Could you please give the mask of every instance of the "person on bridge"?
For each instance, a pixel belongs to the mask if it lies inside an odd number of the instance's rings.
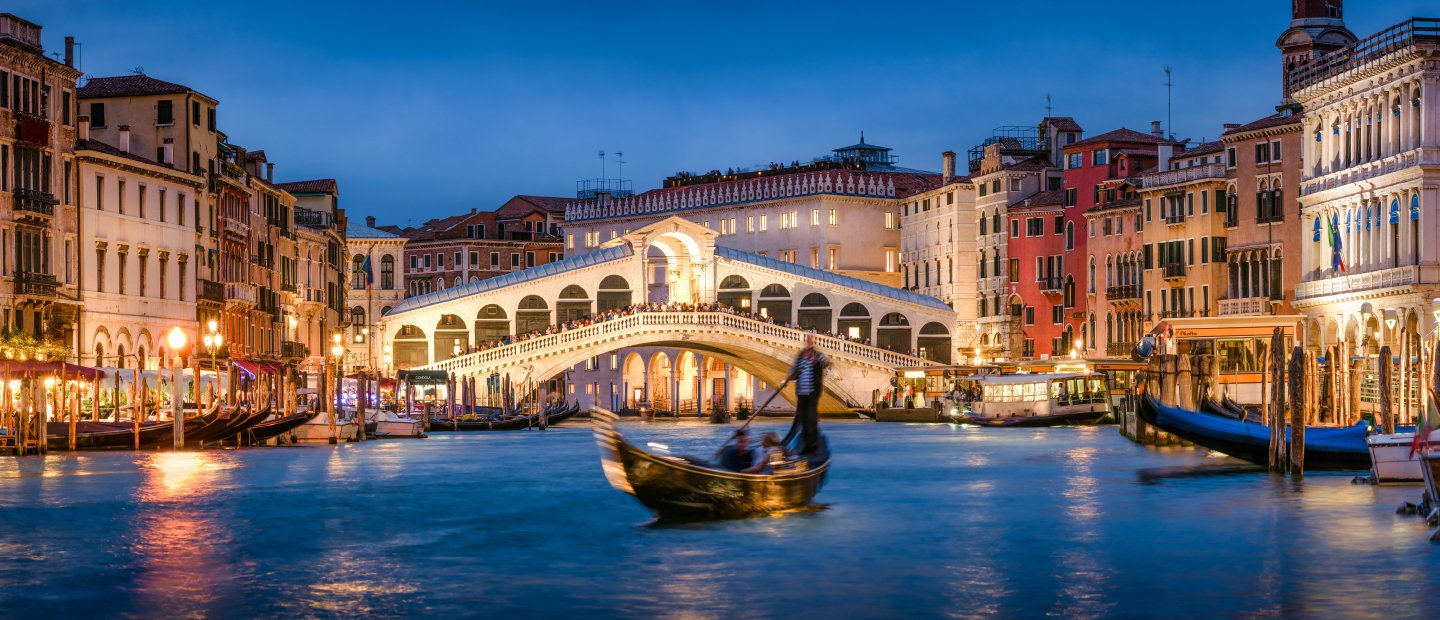
[[[814,336],[807,334],[805,338],[805,347],[797,354],[788,379],[794,382],[797,397],[796,408],[796,415],[801,427],[804,446],[803,452],[809,453],[817,450],[819,439],[817,406],[823,386],[823,376],[830,363],[827,357],[814,347]]]

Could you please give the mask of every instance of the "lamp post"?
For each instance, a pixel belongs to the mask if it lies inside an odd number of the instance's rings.
[[[172,383],[172,424],[174,436],[174,448],[179,449],[184,447],[184,414],[183,395],[180,387],[179,374],[183,352],[188,343],[188,338],[184,331],[177,326],[170,331],[166,338],[169,349],[173,356],[171,361]]]
[[[335,361],[335,379],[333,383],[335,393],[330,403],[331,411],[329,418],[330,444],[336,444],[338,441],[336,425],[341,403],[341,387],[342,383],[341,374],[344,349],[341,334],[337,331],[333,336],[330,352]]]
[[[207,322],[207,332],[202,338],[202,342],[205,348],[210,355],[212,362],[212,367],[215,371],[217,376],[217,395],[219,391],[219,378],[220,376],[216,358],[218,350],[223,346],[223,336],[218,330],[218,324],[216,320],[212,319]],[[197,370],[197,384],[196,388],[197,402],[198,404],[200,391],[199,378],[200,376]]]

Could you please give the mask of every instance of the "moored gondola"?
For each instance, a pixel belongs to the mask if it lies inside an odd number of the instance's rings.
[[[136,445],[136,429],[133,421],[76,421],[76,450],[134,449]],[[173,436],[173,420],[143,421],[139,427],[139,444],[142,449],[171,444]],[[69,449],[69,422],[47,422],[47,446],[49,450],[64,451]],[[213,408],[208,412],[186,420],[185,428],[188,433],[214,421],[219,408]]]
[[[1262,466],[1268,466],[1271,427],[1218,414],[1166,406],[1147,393],[1140,396],[1137,412],[1141,419],[1159,429],[1209,449]],[[1371,460],[1366,440],[1368,425],[1363,422],[1347,427],[1306,427],[1305,432],[1305,469],[1310,470],[1362,470],[1371,468]]]
[[[251,427],[242,434],[244,444],[249,445],[258,445],[291,431],[306,423],[319,413],[319,408],[307,411],[299,412],[271,420],[265,421]]]
[[[628,442],[616,427],[617,416],[612,412],[598,408],[591,411],[595,436],[601,450],[602,468],[607,479],[616,489],[634,496],[662,520],[679,520],[754,516],[801,507],[809,503],[824,485],[830,462],[828,447],[822,434],[815,450],[770,474],[748,474],[719,469],[713,464],[700,459],[652,454]],[[805,446],[799,445],[799,423],[793,427],[783,443],[789,449],[803,453]]]

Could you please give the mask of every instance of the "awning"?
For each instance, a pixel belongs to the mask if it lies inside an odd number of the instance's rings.
[[[13,375],[61,375],[89,379],[99,379],[106,376],[104,372],[95,368],[87,367],[68,363],[48,361],[44,362],[29,360],[25,361],[9,360],[0,360],[0,373],[7,373]]]
[[[241,360],[233,360],[232,363],[238,368],[250,375],[252,378],[263,375],[274,375],[279,374],[283,371],[283,367],[276,364],[264,362],[257,362]]]

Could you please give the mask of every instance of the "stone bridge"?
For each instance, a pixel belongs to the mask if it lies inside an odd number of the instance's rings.
[[[541,266],[408,299],[382,318],[383,341],[397,368],[443,369],[456,376],[485,378],[499,372],[517,385],[536,385],[601,354],[626,348],[657,346],[699,351],[740,368],[773,386],[783,381],[790,360],[802,346],[807,331],[817,332],[817,344],[834,361],[829,390],[821,405],[827,411],[871,403],[872,390],[884,390],[896,368],[950,361],[954,311],[935,298],[717,245],[718,232],[679,218],[670,218],[611,240],[597,250]],[[739,312],[636,312],[594,324],[494,347],[503,338],[614,310],[622,310],[645,301],[697,304],[718,302]]]

